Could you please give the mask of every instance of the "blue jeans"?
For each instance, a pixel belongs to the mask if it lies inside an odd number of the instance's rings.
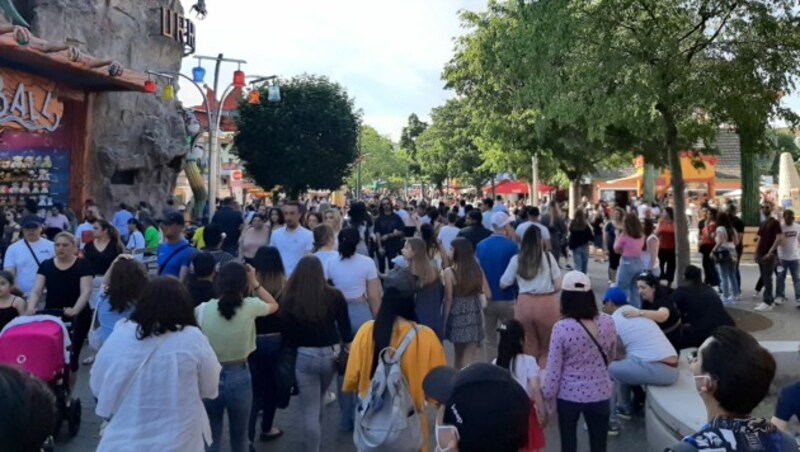
[[[235,452],[246,452],[248,448],[247,427],[252,401],[252,389],[250,372],[246,364],[223,364],[220,376],[219,395],[216,399],[203,401],[209,418],[213,442],[211,446],[206,448],[206,452],[216,452],[222,449],[220,444],[222,437],[224,413],[227,409],[230,434],[230,451]]]
[[[298,397],[302,415],[302,430],[303,446],[302,450],[306,452],[316,452],[320,451],[323,402],[324,394],[332,382],[335,371],[334,355],[332,347],[299,347],[296,365],[296,375],[299,393]]]
[[[732,296],[736,297],[740,296],[739,286],[736,275],[736,263],[734,259],[728,262],[719,262],[718,266],[721,279],[721,286],[724,298],[729,298]]]
[[[258,413],[263,410],[260,432],[266,435],[272,428],[276,410],[275,393],[275,372],[277,368],[277,362],[282,344],[281,336],[277,334],[259,335],[256,339],[256,349],[248,358],[252,382],[252,408],[250,412],[248,427],[248,437],[251,443],[255,441],[256,435],[256,424]]]
[[[800,260],[782,260],[781,263],[783,271],[778,273],[776,288],[776,296],[781,297],[785,297],[786,293],[785,288],[785,279],[788,272],[791,272],[791,275],[794,287],[796,301],[800,301]]]
[[[622,256],[620,260],[620,264],[616,276],[616,283],[625,293],[629,301],[629,304],[637,308],[641,308],[641,301],[636,284],[635,278],[643,271],[644,267],[641,257],[626,257]]]
[[[341,390],[344,380],[344,375],[337,375],[337,397],[341,415],[340,418],[340,430],[344,432],[352,431],[354,427],[354,417],[357,404],[356,394],[350,393],[345,393]],[[347,301],[349,319],[351,324],[351,331],[354,337],[358,330],[363,324],[372,319],[372,314],[368,302],[351,300]]]
[[[679,374],[678,368],[669,366],[660,362],[647,362],[634,357],[630,356],[625,359],[610,363],[608,369],[610,375],[615,383],[616,389],[611,401],[611,419],[612,423],[617,421],[617,417],[614,411],[615,405],[627,410],[631,410],[631,395],[633,386],[647,385],[662,386],[670,386],[677,381]]]
[[[575,269],[576,270],[586,274],[588,269],[589,253],[589,243],[574,249],[572,251],[573,258]]]

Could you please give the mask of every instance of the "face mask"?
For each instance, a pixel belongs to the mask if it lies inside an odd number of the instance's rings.
[[[455,426],[447,425],[441,425],[437,424],[435,428],[436,440],[436,445],[435,452],[447,452],[455,450],[455,446],[451,447],[451,440],[455,439],[456,444],[459,437],[457,428]],[[441,439],[443,435],[448,438],[447,442],[443,447]]]

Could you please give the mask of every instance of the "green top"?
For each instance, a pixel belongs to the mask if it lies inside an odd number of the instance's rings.
[[[149,250],[150,248],[154,249],[158,247],[160,240],[160,235],[157,229],[153,226],[149,226],[145,231],[144,235],[146,246]]]
[[[212,299],[205,303],[200,304],[195,310],[195,315],[198,319],[198,323],[201,329],[207,337],[220,362],[224,363],[234,361],[245,360],[256,348],[256,339],[255,318],[266,316],[272,313],[272,307],[261,299],[254,297],[246,297],[243,301],[241,306],[235,310],[233,317],[229,320],[221,315],[218,308],[218,299]],[[199,314],[203,309],[203,316]]]

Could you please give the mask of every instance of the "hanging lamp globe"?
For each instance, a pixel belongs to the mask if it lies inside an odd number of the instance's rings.
[[[198,66],[193,68],[192,71],[192,77],[194,82],[197,83],[203,83],[206,72],[206,71],[203,67],[198,65]]]
[[[271,102],[279,102],[281,99],[280,86],[276,83],[268,87],[268,101]]]

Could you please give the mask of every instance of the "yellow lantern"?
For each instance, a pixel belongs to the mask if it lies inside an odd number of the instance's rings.
[[[174,99],[174,87],[170,84],[168,84],[164,87],[163,92],[163,99],[169,101]]]

